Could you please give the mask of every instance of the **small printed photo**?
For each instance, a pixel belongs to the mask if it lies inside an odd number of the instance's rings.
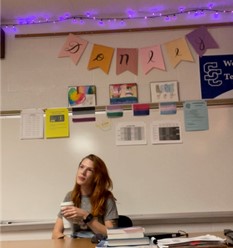
[[[87,85],[89,86],[69,86],[68,91],[68,101],[69,107],[80,107],[95,106],[96,104],[96,86],[92,85]]]
[[[109,86],[110,104],[126,104],[137,103],[138,101],[138,93],[137,84],[135,83],[129,83],[125,84],[112,84]]]

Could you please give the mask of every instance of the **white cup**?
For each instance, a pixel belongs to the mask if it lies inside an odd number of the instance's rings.
[[[62,210],[66,207],[70,206],[74,206],[74,203],[71,201],[67,201],[69,202],[62,202],[60,205],[61,210]],[[71,223],[64,217],[63,218],[63,222],[65,230],[66,229],[71,227]]]
[[[74,206],[74,203],[72,201],[68,201],[66,202],[62,202],[60,205],[61,209],[63,209],[65,207],[70,206]]]

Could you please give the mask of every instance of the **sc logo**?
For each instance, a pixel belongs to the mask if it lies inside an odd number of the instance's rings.
[[[218,69],[218,63],[216,62],[207,62],[209,63],[205,63],[203,67],[204,67],[205,77],[204,75],[204,80],[207,81],[210,86],[219,86],[223,83],[221,79],[220,81],[218,78],[222,73],[222,70],[220,69]]]

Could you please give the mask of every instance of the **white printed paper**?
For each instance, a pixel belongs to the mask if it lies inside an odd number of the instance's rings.
[[[146,137],[146,127],[144,122],[128,122],[126,123],[119,123],[116,128],[116,145],[136,145],[147,144]]]
[[[178,143],[182,143],[181,134],[181,126],[180,122],[176,121],[153,121],[151,125],[151,140],[152,144],[159,144]]]
[[[20,126],[21,131],[20,133],[21,139],[40,139],[44,137],[44,111],[41,109],[26,109],[21,111],[21,115]]]

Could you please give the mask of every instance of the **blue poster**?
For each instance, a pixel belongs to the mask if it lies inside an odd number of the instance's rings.
[[[222,98],[233,98],[233,55],[216,55],[214,56],[206,56],[200,57],[199,61],[200,69],[200,75],[201,87],[202,99]]]
[[[185,101],[184,104],[184,110],[185,130],[187,131],[198,131],[207,130],[209,129],[208,110],[206,102],[202,100],[199,100],[195,101]]]

